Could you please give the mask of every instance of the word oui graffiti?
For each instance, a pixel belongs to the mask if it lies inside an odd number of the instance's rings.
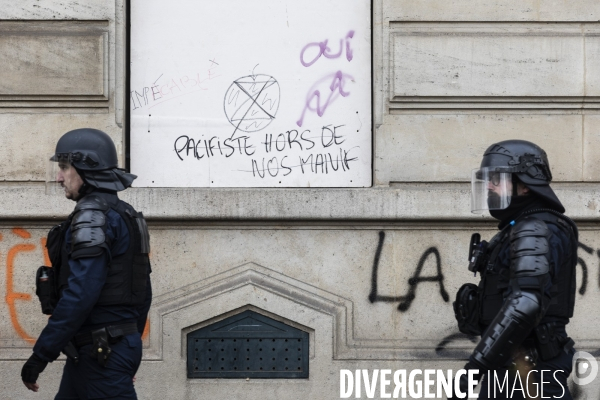
[[[449,302],[449,296],[444,285],[444,276],[442,270],[442,260],[438,249],[432,246],[425,250],[421,256],[413,274],[408,280],[409,289],[405,295],[397,296],[381,295],[378,291],[378,282],[379,262],[383,245],[385,238],[385,232],[380,231],[378,245],[375,254],[372,270],[371,290],[368,298],[371,303],[380,302],[399,302],[398,309],[401,313],[407,311],[416,297],[416,291],[419,284],[423,282],[437,282],[441,298],[445,302]],[[577,292],[581,295],[585,295],[588,283],[588,267],[586,262],[580,257],[578,257],[578,264],[581,268],[582,274],[581,281],[581,285]],[[425,263],[430,256],[434,256],[436,263],[436,275],[422,276],[423,268]],[[582,243],[578,243],[578,247],[587,253],[591,255],[595,254],[600,260],[600,250],[594,251],[592,248]],[[600,269],[599,267],[598,284],[600,288]]]
[[[352,30],[348,32],[348,33],[344,39],[340,39],[339,51],[332,55],[331,50],[328,45],[328,39],[321,42],[316,42],[308,43],[302,50],[300,54],[300,60],[301,64],[305,67],[309,67],[315,63],[322,56],[330,59],[334,59],[339,58],[342,54],[344,50],[344,42],[345,40],[346,59],[350,62],[353,58],[353,53],[350,47],[350,41],[353,37],[355,32]],[[319,50],[316,56],[311,60],[307,62],[305,59],[305,55],[306,51],[314,47],[318,47]]]
[[[312,86],[307,93],[305,105],[300,117],[296,123],[299,127],[303,126],[305,115],[307,111],[314,112],[321,118],[329,106],[340,96],[345,97],[349,96],[350,92],[344,89],[348,81],[355,81],[352,76],[338,70],[321,78]],[[307,44],[300,52],[300,63],[305,67],[309,67],[316,63],[322,56],[328,59],[335,59],[340,58],[345,49],[346,58],[349,63],[353,58],[353,53],[350,45],[350,41],[353,37],[355,32],[351,29],[344,39],[340,39],[339,51],[333,54],[328,45],[328,39],[320,42],[312,42]],[[318,48],[317,54],[311,59],[307,61],[306,51],[314,48]]]
[[[23,240],[23,242],[11,246],[6,253],[5,268],[6,273],[5,302],[8,308],[11,324],[17,335],[32,346],[37,340],[26,332],[20,322],[19,313],[15,303],[18,301],[32,301],[32,297],[36,302],[37,300],[31,293],[27,293],[15,291],[14,285],[17,268],[16,261],[18,256],[23,253],[30,253],[40,249],[43,262],[47,267],[51,265],[46,246],[46,237],[40,238],[38,243],[34,238],[32,241],[32,236],[30,232],[23,228],[15,227],[11,229],[11,234]],[[145,327],[142,337],[144,339],[149,335],[149,320]],[[32,268],[28,271],[32,281],[35,276],[35,269]],[[0,232],[0,243],[4,240],[4,236]],[[0,250],[0,257],[2,253]]]

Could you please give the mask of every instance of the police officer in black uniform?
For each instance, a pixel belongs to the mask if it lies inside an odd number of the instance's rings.
[[[572,368],[573,342],[568,336],[565,328],[573,314],[575,297],[578,231],[573,221],[563,215],[564,207],[549,185],[552,177],[546,152],[533,143],[521,140],[508,140],[491,145],[485,152],[480,167],[472,172],[472,212],[487,211],[499,222],[499,231],[489,242],[481,241],[478,234],[473,234],[469,255],[469,271],[480,274],[480,285],[466,284],[459,289],[454,307],[460,330],[467,334],[482,336],[464,369],[477,369],[484,378],[480,390],[479,399],[536,397],[535,390],[540,390],[538,397],[572,399],[566,382]],[[502,392],[497,383],[503,381],[508,373],[508,383]],[[517,372],[522,383],[513,390]],[[466,391],[466,380],[463,375],[460,388]]]
[[[33,353],[22,369],[21,378],[28,389],[38,391],[38,377],[48,363],[54,361],[62,351],[68,356],[56,399],[137,399],[132,380],[141,362],[142,350],[141,334],[145,327],[151,296],[148,230],[143,215],[117,197],[117,192],[128,188],[136,176],[117,168],[118,163],[116,149],[110,137],[100,130],[86,128],[69,131],[61,137],[50,160],[50,182],[59,185],[65,196],[77,203],[69,218],[49,232],[47,245],[53,268],[40,267],[36,275],[37,288],[36,292],[42,304],[42,311],[51,316],[33,348]]]

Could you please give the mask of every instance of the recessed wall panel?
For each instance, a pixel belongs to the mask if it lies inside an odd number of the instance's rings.
[[[0,35],[0,95],[105,95],[104,88],[104,38],[102,34],[87,35],[33,34]]]
[[[586,94],[585,76],[584,37],[568,32],[523,32],[512,33],[510,29],[489,29],[485,27],[466,27],[393,33],[391,44],[391,54],[393,58],[393,85],[390,98],[403,97],[452,96],[484,97],[493,96],[511,97],[568,96],[582,96]]]

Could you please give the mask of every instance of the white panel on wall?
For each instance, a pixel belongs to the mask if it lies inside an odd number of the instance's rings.
[[[139,176],[135,185],[149,187],[358,187],[371,185],[371,37],[369,1],[319,0],[296,1],[284,0],[226,0],[218,2],[182,0],[133,0],[131,15],[131,171]]]

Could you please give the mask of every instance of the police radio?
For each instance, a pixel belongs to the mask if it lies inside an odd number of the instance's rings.
[[[484,241],[480,241],[481,237],[479,233],[474,233],[471,237],[468,260],[469,262],[468,269],[476,275],[477,272],[481,272],[485,267],[486,261],[486,254],[488,246],[488,242]]]

